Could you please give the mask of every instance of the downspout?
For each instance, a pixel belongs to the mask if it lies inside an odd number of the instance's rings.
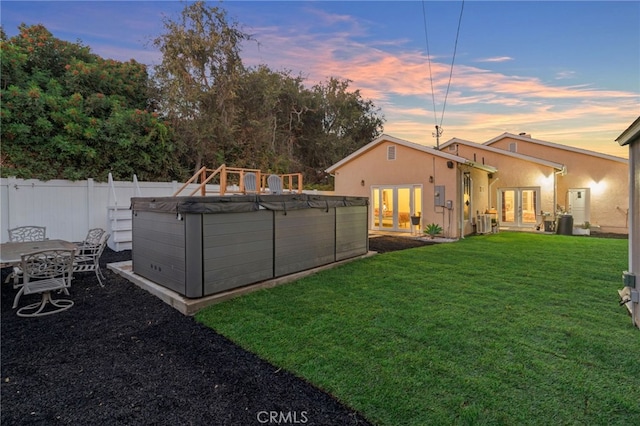
[[[491,203],[492,185],[496,183],[500,178],[498,177],[489,184],[489,188],[488,195],[489,199],[488,202],[489,206],[491,207]],[[498,198],[496,194],[496,201],[497,199]],[[496,204],[496,210],[497,208],[497,202]]]
[[[560,174],[563,176],[566,175],[566,167],[564,164],[561,169],[561,170],[555,172],[554,175],[554,190],[553,188],[554,196],[554,219],[557,213],[557,205],[558,207],[557,198],[557,175]]]
[[[460,207],[459,211],[457,215],[458,219],[457,219],[459,231],[460,239],[465,239],[464,230],[464,194],[463,181],[461,178],[463,171],[459,164],[457,170],[456,179],[457,195],[458,203],[457,203]]]

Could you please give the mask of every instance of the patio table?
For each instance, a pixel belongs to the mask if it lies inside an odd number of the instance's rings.
[[[58,239],[54,239],[50,240],[25,242],[9,242],[0,244],[0,267],[19,265],[21,261],[21,255],[27,253],[40,250],[73,249],[77,248],[75,243]]]

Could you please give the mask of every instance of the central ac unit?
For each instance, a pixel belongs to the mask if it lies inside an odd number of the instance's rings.
[[[491,233],[491,215],[487,215],[485,214],[483,215],[478,215],[476,218],[476,233],[478,234],[482,234]]]

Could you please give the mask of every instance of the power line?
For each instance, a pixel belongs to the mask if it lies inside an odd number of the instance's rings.
[[[440,125],[441,127],[443,121],[446,104],[451,83],[454,64],[456,55],[459,36],[464,7],[464,0],[462,2],[461,9],[458,22],[458,26],[455,39],[454,50],[451,64],[450,71],[449,79],[444,101],[441,118]]]
[[[458,42],[464,8],[464,0],[462,0],[461,10],[459,16],[454,47],[447,88],[445,94],[441,116],[439,125],[438,125],[435,98],[435,93],[433,85],[433,81],[429,48],[428,37],[426,14],[425,0],[422,1],[423,20],[425,31],[425,38],[427,50],[427,55],[429,67],[429,73],[432,97],[435,127],[436,131],[433,135],[437,138],[437,144],[439,148],[439,138],[442,133],[442,125],[448,97],[450,89]]]
[[[429,73],[431,88],[433,107],[434,117],[434,121],[437,126],[436,106],[435,101],[435,97],[433,85],[433,81],[431,68],[431,64],[429,47],[427,27],[425,4],[424,0],[422,2],[423,20],[425,31],[425,39],[427,52],[427,56],[429,69]]]

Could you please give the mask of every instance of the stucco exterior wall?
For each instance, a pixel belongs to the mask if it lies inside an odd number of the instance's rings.
[[[534,142],[506,137],[493,143],[491,147],[509,150],[510,144],[516,142],[516,152],[522,154],[566,165],[567,174],[558,176],[556,186],[558,207],[564,210],[568,210],[568,193],[570,189],[589,189],[590,205],[588,221],[603,232],[628,233],[629,167],[626,162],[601,157],[541,144]]]
[[[456,238],[460,236],[458,219],[460,210],[460,203],[456,196],[459,172],[454,161],[453,168],[447,167],[447,159],[391,142],[384,141],[350,161],[342,165],[333,173],[335,177],[335,193],[341,195],[370,197],[372,186],[410,185],[419,184],[423,185],[422,195],[422,225],[433,223],[439,224],[446,230],[450,230],[451,234],[446,236]],[[453,209],[450,213],[446,208],[434,206],[435,185],[445,185],[445,198],[453,202]],[[394,145],[396,150],[395,160],[387,160],[387,149],[390,145]]]
[[[498,170],[488,182],[489,208],[498,208],[499,191],[504,188],[540,188],[540,205],[537,214],[541,222],[540,211],[553,213],[555,209],[554,194],[554,178],[555,168],[543,165],[497,153],[491,152],[481,148],[467,145],[460,144],[456,147],[459,156],[473,160],[475,154],[476,161],[482,161],[486,164],[497,168]]]

